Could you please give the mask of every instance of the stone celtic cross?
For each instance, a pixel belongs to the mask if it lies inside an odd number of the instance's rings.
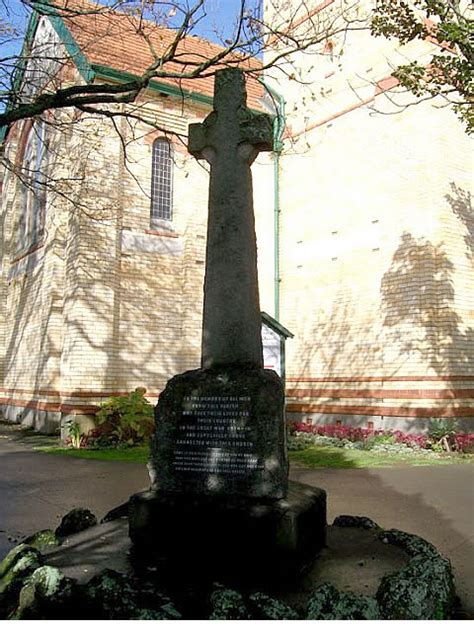
[[[215,76],[214,110],[201,124],[190,124],[188,150],[198,159],[206,159],[210,165],[209,206],[204,301],[202,351],[202,368],[209,368],[231,365],[262,367],[263,363],[257,268],[257,252],[254,220],[251,165],[259,152],[272,150],[272,121],[268,115],[254,112],[246,107],[246,95],[244,75],[241,70],[232,68],[218,71]]]

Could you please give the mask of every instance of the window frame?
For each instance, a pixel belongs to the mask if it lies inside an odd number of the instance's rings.
[[[173,221],[173,167],[174,163],[173,150],[173,146],[169,139],[160,135],[153,141],[152,148],[151,173],[150,200],[150,229],[170,228]],[[168,148],[166,153],[162,150],[165,146]]]
[[[37,244],[42,238],[44,234],[46,206],[47,199],[46,180],[48,161],[48,152],[46,126],[46,122],[42,119],[33,123],[26,134],[20,168],[21,172],[20,181],[21,194],[18,225],[18,250],[27,249]]]

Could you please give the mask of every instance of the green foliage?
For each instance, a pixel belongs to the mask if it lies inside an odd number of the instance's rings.
[[[458,422],[454,419],[437,418],[433,418],[429,420],[428,431],[428,436],[432,439],[439,441],[446,437],[451,437],[455,435],[458,429]]]
[[[82,435],[79,422],[75,420],[68,423],[67,429],[68,433],[68,437],[73,448],[78,449],[81,447],[81,443],[83,435]]]
[[[473,69],[474,53],[473,49],[474,23],[462,9],[458,1],[434,0],[377,0],[371,24],[372,35],[398,39],[401,45],[416,40],[435,39],[440,47],[441,53],[433,55],[425,66],[416,62],[399,66],[393,74],[399,80],[401,85],[418,97],[430,97],[441,96],[451,105],[458,116],[465,123],[467,133],[471,134],[474,130],[474,92]]]
[[[458,445],[458,439],[462,440],[463,435],[458,433],[458,422],[454,419],[432,418],[429,423],[428,430],[428,435],[432,450],[436,452],[450,452],[457,449],[462,450],[462,445]]]
[[[371,26],[374,35],[384,35],[387,37],[397,37],[402,45],[410,41],[418,37],[424,33],[424,25],[418,21],[415,11],[405,2],[397,0],[378,0],[374,9],[374,15]]]
[[[150,437],[154,426],[153,407],[144,396],[145,389],[136,388],[130,395],[112,397],[106,402],[102,404],[97,414],[98,424],[96,442],[99,446],[107,442],[112,443],[133,445],[142,443]]]

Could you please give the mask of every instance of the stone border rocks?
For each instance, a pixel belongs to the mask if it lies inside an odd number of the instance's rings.
[[[59,546],[61,544],[61,540],[51,529],[48,529],[39,531],[23,540],[22,544],[25,544],[34,548],[41,552],[46,551],[52,548]]]
[[[377,530],[379,539],[383,542],[398,546],[410,557],[408,564],[402,569],[383,578],[376,594],[376,598],[382,619],[407,620],[448,619],[453,615],[457,601],[452,570],[449,560],[443,558],[432,544],[418,536],[395,529],[384,530],[369,518],[357,516],[339,516],[334,521],[334,526]]]
[[[146,582],[128,577],[118,572],[106,569],[91,579],[83,590],[83,606],[87,610],[89,618],[113,620],[172,620],[181,619],[181,615],[168,597],[157,591],[154,585],[150,582]]]
[[[417,620],[448,619],[454,616],[456,604],[455,588],[450,562],[442,557],[433,545],[422,538],[396,529],[384,530],[369,518],[360,516],[340,516],[334,520],[333,527],[371,530],[381,542],[399,547],[409,558],[405,566],[396,572],[383,576],[374,597],[340,590],[328,582],[316,584],[305,605],[296,610],[282,601],[262,592],[240,592],[216,583],[203,593],[208,619],[219,620],[375,620]],[[11,550],[0,564],[0,618],[17,619],[130,619],[174,620],[184,618],[171,599],[149,578],[133,577],[108,569],[99,572],[85,585],[64,576],[58,568],[46,565],[39,549],[51,547],[57,536],[47,530],[41,531],[27,539],[33,546],[23,543]]]
[[[97,519],[93,513],[89,510],[84,508],[74,508],[63,517],[60,524],[56,530],[55,535],[60,538],[64,538],[68,536],[82,531],[96,525],[97,523]]]
[[[378,525],[371,519],[366,517],[360,516],[341,515],[336,518],[333,523],[333,526],[342,527],[352,527],[370,530],[371,529],[380,529],[379,525]]]
[[[398,546],[406,552],[411,558],[405,568],[397,572],[383,577],[376,596],[385,619],[449,619],[454,612],[457,600],[455,592],[454,581],[450,562],[442,557],[433,545],[420,537],[393,529],[386,531],[382,531],[379,536],[381,540]]]
[[[374,598],[357,594],[350,592],[343,592],[338,590],[331,584],[327,582],[319,586],[313,593],[308,602],[306,615],[306,619],[313,620],[373,620],[381,618],[378,603]]]
[[[0,618],[5,618],[11,608],[11,604],[16,603],[23,585],[28,578],[38,568],[42,565],[42,557],[39,551],[25,544],[21,544],[11,550],[0,564]]]
[[[24,584],[19,595],[18,606],[10,618],[16,620],[47,619],[67,619],[74,615],[77,602],[74,598],[77,591],[76,582],[64,576],[60,570],[52,566],[43,565],[36,569]]]

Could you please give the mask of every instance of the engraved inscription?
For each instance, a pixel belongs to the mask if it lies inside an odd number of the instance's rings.
[[[255,454],[254,445],[251,438],[250,415],[250,396],[188,396],[183,399],[182,422],[179,426],[173,458],[173,469],[177,472],[244,475],[252,471],[264,469],[263,462]]]

